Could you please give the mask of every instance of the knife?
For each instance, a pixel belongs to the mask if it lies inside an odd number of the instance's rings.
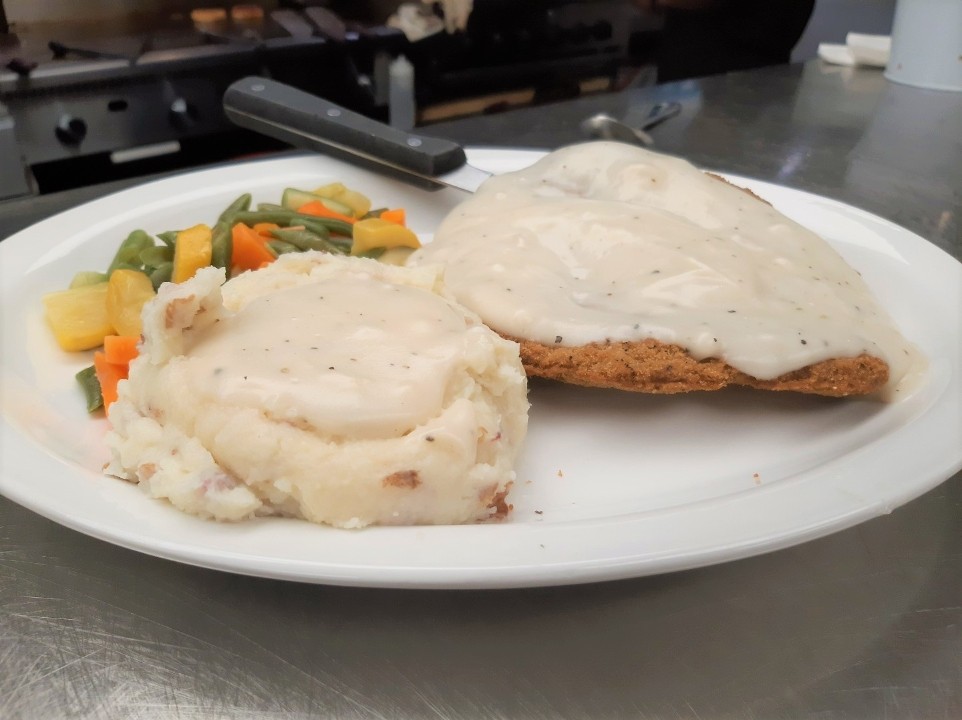
[[[285,84],[267,78],[252,76],[233,82],[222,97],[226,116],[238,126],[261,133],[299,148],[331,154],[419,185],[436,189],[441,186],[449,186],[473,193],[490,174],[468,164],[463,148],[452,141],[402,131]]]

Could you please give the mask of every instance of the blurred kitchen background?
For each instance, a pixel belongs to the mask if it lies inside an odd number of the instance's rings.
[[[232,81],[250,74],[266,75],[330,99],[349,108],[400,127],[425,127],[434,122],[658,83],[658,44],[664,41],[664,15],[643,0],[455,0],[401,3],[396,0],[284,0],[228,4],[163,0],[0,0],[0,201],[210,163],[278,149],[277,143],[230,126],[220,109],[221,94]],[[846,32],[889,33],[896,0],[817,0],[800,38],[791,51],[792,62],[813,59],[819,42],[844,42]]]

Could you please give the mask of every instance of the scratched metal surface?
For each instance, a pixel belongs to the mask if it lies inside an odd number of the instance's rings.
[[[256,720],[318,718],[596,718],[902,720],[962,717],[962,474],[888,516],[802,546],[735,563],[658,577],[569,588],[487,592],[398,592],[319,587],[233,576],[150,558],[74,533],[0,498],[0,716],[3,720],[160,718]],[[435,126],[437,132],[464,142],[552,146],[578,139],[577,124],[599,108],[626,119],[639,119],[658,98],[680,98],[686,105],[682,116],[653,131],[659,146],[709,166],[829,195],[876,212],[928,237],[957,257],[962,256],[962,94],[928,92],[888,85],[878,72],[824,68],[816,63],[665,87]],[[0,206],[0,238],[47,212],[98,194],[90,189],[59,198]]]

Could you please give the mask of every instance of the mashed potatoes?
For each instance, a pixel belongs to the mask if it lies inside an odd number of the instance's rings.
[[[501,516],[509,509],[504,498],[514,477],[512,465],[527,427],[526,384],[516,345],[497,336],[445,294],[437,267],[399,268],[369,260],[308,253],[283,256],[269,268],[239,276],[222,285],[223,272],[209,267],[181,285],[166,285],[144,311],[144,344],[111,410],[108,442],[113,457],[107,472],[139,482],[153,497],[166,498],[184,512],[221,520],[238,520],[259,515],[286,515],[347,528],[378,524],[438,524],[470,522]]]

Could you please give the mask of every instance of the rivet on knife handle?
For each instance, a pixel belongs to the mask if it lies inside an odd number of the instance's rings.
[[[284,84],[263,77],[248,77],[235,82],[226,90],[223,100],[225,112],[230,120],[242,127],[253,130],[298,147],[319,150],[329,147],[424,176],[432,177],[455,170],[466,163],[465,153],[458,144],[445,140],[418,135],[399,130],[339,106],[329,101]]]

